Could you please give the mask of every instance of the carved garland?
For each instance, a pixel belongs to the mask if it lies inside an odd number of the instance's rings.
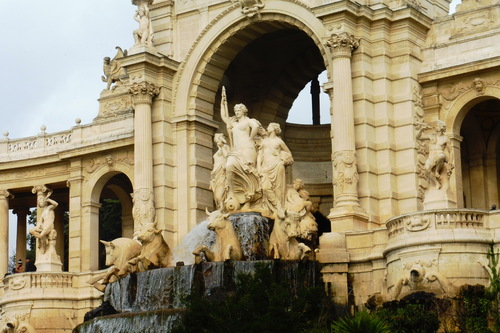
[[[359,179],[359,176],[357,170],[357,162],[356,157],[354,151],[336,151],[333,155],[334,174],[333,175],[333,183],[336,187],[336,193],[339,194],[345,193],[345,187],[350,186],[356,186]]]
[[[417,160],[418,190],[417,197],[423,201],[425,197],[425,191],[428,186],[427,180],[426,182],[425,164],[428,154],[428,147],[423,140],[415,140],[416,144]],[[413,89],[413,101],[415,112],[414,121],[414,125],[417,131],[424,123],[424,119],[423,100],[421,87],[417,84]]]
[[[477,96],[481,96],[485,94],[485,89],[489,87],[500,87],[500,80],[493,82],[484,80],[478,77],[468,83],[460,82],[447,85],[443,86],[440,90],[439,97],[439,103],[446,108],[445,109],[449,110],[451,106],[453,101],[466,94],[467,93],[475,90]]]
[[[88,174],[95,172],[99,168],[103,166],[107,166],[110,171],[115,170],[116,163],[123,163],[129,165],[134,165],[133,156],[129,156],[133,153],[128,152],[126,156],[117,157],[116,155],[107,155],[104,157],[99,157],[88,161],[84,167],[84,171]]]

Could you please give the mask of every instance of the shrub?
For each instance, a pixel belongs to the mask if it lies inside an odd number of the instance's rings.
[[[354,317],[345,317],[340,319],[336,321],[332,324],[332,332],[335,333],[392,333],[385,321],[380,318],[376,315],[364,311],[356,313]]]
[[[417,292],[400,301],[395,301],[385,304],[383,309],[378,310],[377,314],[389,324],[392,333],[436,333],[440,326],[440,323],[437,312],[435,309],[434,295],[423,292]]]

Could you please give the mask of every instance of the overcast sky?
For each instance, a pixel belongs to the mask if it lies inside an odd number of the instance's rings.
[[[2,17],[3,37],[0,55],[0,71],[2,78],[0,85],[1,104],[0,111],[2,118],[0,125],[0,136],[8,130],[10,139],[34,135],[40,132],[40,125],[45,124],[49,133],[68,129],[75,125],[74,119],[80,117],[83,123],[89,123],[97,115],[98,107],[97,98],[106,85],[101,81],[102,69],[102,61],[105,56],[114,57],[116,45],[129,49],[133,44],[132,31],[138,26],[133,17],[136,6],[132,5],[130,0],[87,0],[83,1],[65,0],[33,0],[13,1],[1,0],[4,16]]]

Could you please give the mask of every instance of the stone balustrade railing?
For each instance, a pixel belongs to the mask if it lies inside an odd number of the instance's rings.
[[[52,154],[56,154],[61,151],[65,151],[86,146],[91,146],[100,143],[133,136],[133,114],[131,113],[120,117],[119,119],[115,118],[108,120],[96,122],[86,125],[78,125],[69,130],[50,134],[47,133],[43,130],[39,135],[12,140],[5,136],[0,139],[0,162],[28,159],[40,156],[46,156]]]
[[[405,233],[410,233],[422,231],[428,229],[484,229],[485,225],[485,216],[489,213],[483,210],[467,209],[440,209],[442,210],[421,211],[408,214],[402,215],[389,219],[386,223],[389,239]]]
[[[29,290],[37,288],[70,288],[74,287],[73,282],[74,274],[62,272],[32,272],[28,273],[22,273],[9,275],[4,278],[5,293],[25,290]]]

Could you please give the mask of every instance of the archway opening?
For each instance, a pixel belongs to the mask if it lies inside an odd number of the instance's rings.
[[[288,122],[290,111],[300,92],[312,81],[316,81],[321,74],[323,82],[327,82],[327,76],[324,58],[316,41],[305,32],[284,22],[264,22],[250,25],[228,38],[212,57],[206,67],[204,75],[214,77],[215,70],[223,72],[216,96],[213,111],[214,119],[220,123],[219,131],[228,135],[220,114],[220,102],[222,87],[225,87],[230,117],[235,104],[242,103],[248,107],[249,117],[259,120],[265,129],[270,122],[280,123],[282,131],[282,137],[291,151],[295,161],[291,168],[287,169],[287,181],[290,185],[294,178],[302,179],[319,211],[327,217],[332,204],[331,151],[329,100],[322,105],[327,110],[323,120],[313,121],[315,114],[313,97],[310,97],[310,103],[298,110],[312,121],[308,124],[318,123],[314,125],[293,124]],[[322,94],[327,96],[318,83],[315,89],[317,97]],[[256,34],[260,34],[249,41],[248,34]],[[222,60],[227,60],[227,66],[222,66]],[[214,153],[217,148],[214,144]]]
[[[120,237],[125,237],[132,238],[133,234],[132,202],[130,195],[133,191],[132,184],[126,175],[119,173],[110,178],[103,187],[99,201],[101,205],[99,212],[99,240],[110,241]],[[99,269],[103,269],[106,267],[105,262],[105,249],[103,244],[99,242]]]
[[[460,134],[463,138],[461,145],[461,157],[462,177],[464,204],[467,208],[489,209],[494,205],[499,206],[499,186],[498,181],[500,174],[500,100],[496,99],[487,99],[476,104],[469,110],[462,123]]]

